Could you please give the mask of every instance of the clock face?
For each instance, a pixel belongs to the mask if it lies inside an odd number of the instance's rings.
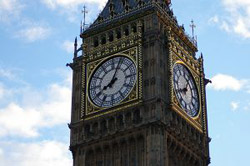
[[[198,91],[194,80],[189,70],[183,65],[179,63],[176,63],[174,66],[173,71],[174,89],[178,100],[181,106],[184,110],[189,116],[193,117],[197,116],[199,109],[199,100]]]
[[[105,61],[97,67],[97,68],[93,73],[90,79],[89,88],[89,96],[91,100],[96,106],[101,107],[110,107],[114,106],[118,104],[122,101],[128,96],[135,84],[137,76],[137,72],[135,63],[130,59],[128,57],[122,56],[115,56]]]

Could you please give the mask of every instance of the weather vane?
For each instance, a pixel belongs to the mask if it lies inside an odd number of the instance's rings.
[[[192,37],[194,41],[195,39],[194,34],[194,30],[196,27],[196,25],[195,25],[193,20],[191,20],[191,22],[190,26],[192,30]]]
[[[87,8],[84,4],[83,9],[81,12],[82,12],[84,17],[83,22],[83,24],[81,21],[81,34],[83,29],[84,31],[87,25],[86,22],[86,14],[89,12],[86,10]]]

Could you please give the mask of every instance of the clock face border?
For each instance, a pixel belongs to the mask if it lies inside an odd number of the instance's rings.
[[[116,53],[87,63],[86,66],[86,70],[85,74],[86,78],[86,85],[84,101],[84,115],[81,115],[86,118],[84,119],[89,119],[95,117],[96,117],[113,112],[124,109],[129,107],[140,103],[142,98],[142,69],[141,71],[142,64],[142,60],[141,51],[139,46],[135,46],[133,47]],[[91,77],[95,71],[96,71],[99,66],[109,59],[118,56],[123,56],[129,58],[135,65],[137,70],[136,73],[136,81],[134,84],[134,86],[125,99],[124,99],[118,104],[114,106],[106,108],[104,107],[99,107],[94,104],[91,100],[89,96],[89,89]]]
[[[173,71],[174,69],[175,64],[179,64],[183,65],[187,69],[190,74],[190,75],[192,78],[194,83],[197,90],[198,96],[199,108],[197,112],[196,116],[193,117],[188,114],[181,105],[178,99],[174,86],[174,75],[173,73],[172,82],[172,88],[174,96],[173,95],[175,105],[178,107],[174,109],[178,112],[188,120],[188,121],[193,120],[196,122],[198,122],[200,125],[200,122],[199,122],[202,115],[202,106],[203,108],[201,101],[202,101],[201,99],[202,95],[201,97],[200,81],[199,75],[191,68],[181,60],[175,60],[177,61],[173,62],[172,69]]]
[[[89,99],[96,107],[104,108],[110,108],[120,104],[128,97],[132,90],[135,86],[137,80],[137,76],[138,70],[133,60],[127,56],[121,55],[112,56],[99,63],[99,64],[95,69],[90,76],[89,83],[88,93]],[[121,67],[125,67],[124,71]],[[122,81],[122,83],[118,81]]]
[[[173,84],[174,88],[175,96],[178,101],[179,104],[182,109],[190,118],[194,118],[198,116],[199,114],[200,109],[201,105],[200,100],[200,96],[197,84],[190,69],[184,63],[180,61],[177,61],[173,66]],[[184,74],[186,70],[187,73],[185,74],[189,74],[186,76],[189,78],[184,78],[185,76],[182,77],[185,79],[186,83],[187,84],[185,88],[182,88],[187,91],[189,87],[190,89],[191,87],[189,86],[194,86],[195,89],[193,91],[195,92],[190,91],[191,98],[189,99],[190,98],[186,98],[180,94],[182,92],[177,92],[178,90],[180,91],[180,89],[177,89],[176,86],[177,82],[175,82],[175,74],[178,74],[174,72],[176,65],[180,65],[184,68],[183,69]],[[198,102],[195,104],[199,104],[196,106],[193,102],[193,96],[195,96],[196,95],[192,93],[196,93],[197,100],[194,102]],[[188,102],[190,103],[191,102],[191,106],[188,104],[188,108],[185,107],[184,108],[183,102],[186,105],[187,105],[188,100],[189,100],[192,99]],[[195,112],[193,112],[191,108],[189,108],[192,106]],[[180,101],[180,97],[183,101],[184,102]],[[191,79],[190,81],[186,79]],[[179,79],[181,79],[180,77]]]

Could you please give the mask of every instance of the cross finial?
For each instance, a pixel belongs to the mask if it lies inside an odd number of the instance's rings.
[[[192,35],[193,41],[195,39],[194,34],[194,30],[196,27],[196,25],[195,25],[193,20],[191,20],[191,22],[190,26],[192,30]]]
[[[84,16],[84,18],[83,22],[81,26],[82,26],[83,30],[85,30],[87,24],[86,23],[86,14],[89,12],[86,10],[87,8],[84,4],[82,12]]]

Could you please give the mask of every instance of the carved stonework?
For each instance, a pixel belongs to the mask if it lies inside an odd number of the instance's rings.
[[[203,57],[196,59],[197,45],[186,35],[184,27],[179,25],[167,1],[157,0],[121,0],[109,0],[95,22],[80,35],[83,40],[81,47],[83,52],[81,56],[77,56],[73,59],[73,63],[69,64],[73,71],[73,86],[70,131],[70,148],[73,158],[73,166],[150,166],[154,165],[161,166],[206,166],[210,163],[209,152],[209,141],[207,125],[207,118],[206,95],[204,79]],[[120,57],[127,58],[136,73],[122,75],[127,78],[132,75],[137,78],[134,83],[126,87],[131,87],[129,91],[118,103],[107,106],[95,102],[95,96],[107,89],[112,93],[115,82],[120,79],[120,85],[125,85],[120,76],[116,74],[118,70],[125,72],[127,68],[120,67]],[[181,102],[180,97],[193,93],[185,76],[180,79],[186,79],[177,86],[174,71],[177,63],[184,67],[187,71],[193,86],[197,88],[197,101],[199,106],[196,114],[191,116]],[[113,66],[106,72],[103,64],[110,60]],[[100,67],[104,72],[103,77],[94,77]],[[99,83],[90,83],[94,79],[100,79]],[[101,87],[99,91],[90,92],[97,87]],[[187,95],[186,102],[192,103]],[[179,96],[176,89],[179,85]],[[123,88],[117,89],[116,94]],[[119,62],[114,60],[119,57]],[[110,71],[114,72],[107,76]],[[106,97],[101,98],[104,102]]]

